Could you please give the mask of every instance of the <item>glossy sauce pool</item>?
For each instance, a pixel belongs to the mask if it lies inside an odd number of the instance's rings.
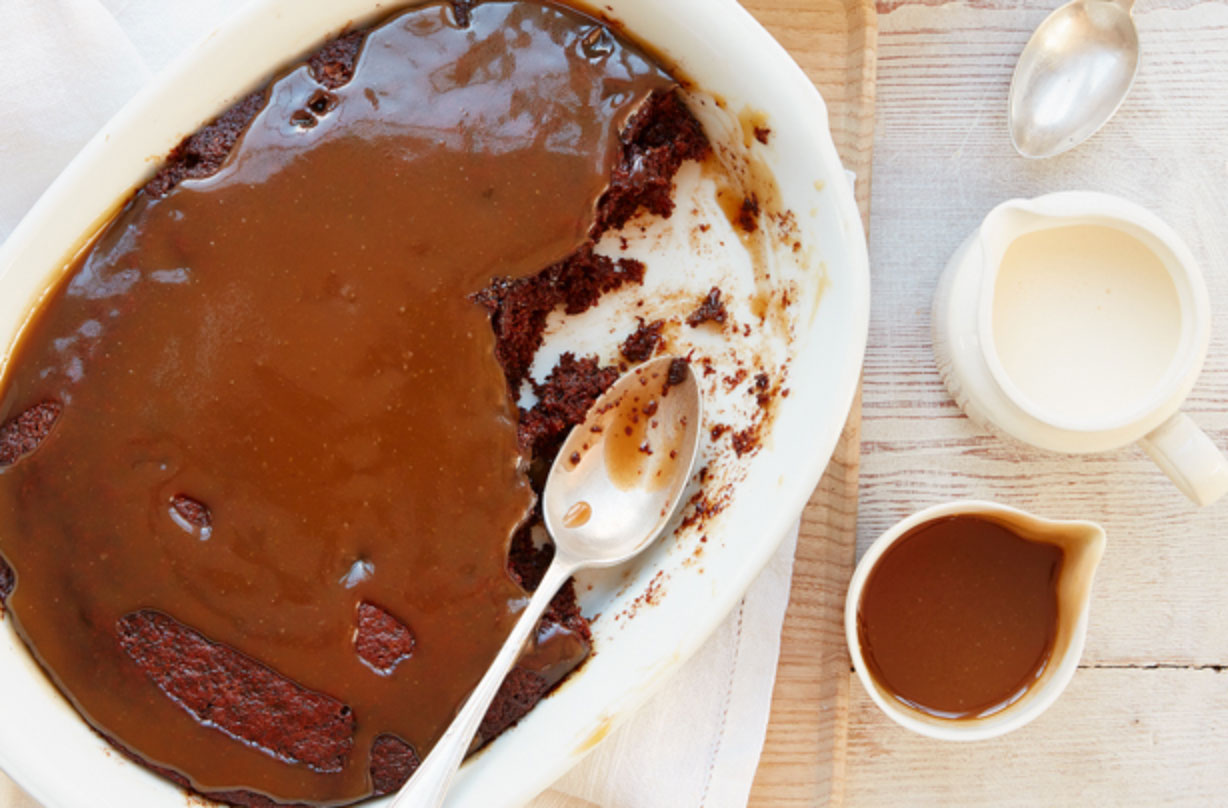
[[[943,517],[916,527],[889,547],[871,571],[858,604],[857,624],[861,647],[871,676],[884,690],[906,705],[938,718],[963,719],[992,715],[1020,698],[1040,677],[1053,653],[1058,627],[1058,580],[1065,556],[1061,546],[1022,537],[1001,524],[980,516]]]
[[[619,153],[619,131],[646,97],[675,83],[644,56],[581,13],[546,4],[490,2],[470,8],[464,21],[446,4],[426,4],[394,16],[368,32],[349,83],[328,90],[307,66],[294,66],[270,85],[261,109],[218,174],[182,184],[161,198],[140,193],[74,265],[25,333],[0,392],[0,423],[49,401],[62,410],[39,452],[0,469],[0,554],[17,573],[7,612],[40,663],[93,727],[135,755],[205,793],[248,792],[289,804],[341,805],[384,790],[369,772],[388,747],[426,754],[490,662],[526,599],[506,568],[511,537],[534,505],[488,312],[470,298],[496,277],[524,279],[584,244]],[[387,639],[366,655],[366,634]],[[545,637],[556,657],[568,656],[555,637]]]

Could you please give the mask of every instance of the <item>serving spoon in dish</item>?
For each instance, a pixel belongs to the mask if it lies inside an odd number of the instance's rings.
[[[641,365],[621,376],[590,408],[583,423],[573,428],[554,461],[542,495],[543,521],[556,546],[553,560],[494,661],[441,738],[391,804],[391,808],[435,808],[440,805],[489,705],[554,595],[573,574],[583,568],[611,566],[631,559],[651,544],[669,522],[692,475],[702,427],[702,402],[695,374],[684,360],[665,356]]]

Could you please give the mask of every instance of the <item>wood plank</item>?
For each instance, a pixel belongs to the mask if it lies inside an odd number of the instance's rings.
[[[1086,456],[1062,456],[1006,442],[974,427],[950,400],[932,359],[929,307],[934,285],[949,256],[993,205],[1008,198],[1080,187],[1117,193],[1155,210],[1185,238],[1202,265],[1212,301],[1213,323],[1209,360],[1185,408],[1221,447],[1228,447],[1228,272],[1228,194],[1223,193],[1228,172],[1228,86],[1214,77],[1228,74],[1228,52],[1223,45],[1228,16],[1225,3],[1140,4],[1135,13],[1146,53],[1138,81],[1118,116],[1086,145],[1053,160],[1029,161],[1015,155],[1006,132],[1006,99],[1014,60],[1047,8],[997,0],[968,0],[935,6],[906,3],[880,15],[878,98],[871,253],[874,281],[870,339],[865,371],[862,480],[859,543],[862,549],[892,523],[921,507],[962,497],[989,498],[1057,517],[1085,517],[1105,524],[1110,542],[1096,582],[1085,661],[1096,664],[1220,664],[1228,662],[1228,614],[1220,594],[1228,573],[1228,501],[1198,511],[1137,448]]]
[[[783,46],[818,87],[828,107],[832,136],[844,165],[858,175],[857,199],[865,220],[869,221],[875,102],[875,76],[877,38],[876,15],[872,0],[742,0],[742,4]]]
[[[842,804],[848,719],[848,672],[850,663],[843,631],[843,601],[853,563],[853,540],[855,536],[860,424],[860,399],[859,395],[829,467],[804,512],[798,542],[789,604],[782,632],[781,647],[769,725],[749,803],[754,808]]]
[[[1112,806],[1129,805],[1223,805],[1225,801],[1225,762],[1228,758],[1228,671],[1209,669],[1200,670],[1088,668],[1079,670],[1061,699],[1033,723],[1001,739],[965,744],[929,740],[894,725],[870,700],[858,681],[852,684],[846,803],[849,807],[903,805],[913,808],[979,808],[983,806],[1031,808],[1048,805]]]
[[[854,562],[860,446],[861,397],[859,392],[828,469],[803,514],[768,730],[749,804],[755,808],[841,804],[844,779],[849,660],[843,634],[843,599]],[[869,223],[874,116],[876,27],[874,10],[870,2],[819,0],[748,0],[744,4],[790,52],[821,91],[828,106],[832,135],[845,166],[857,174],[856,194],[864,222]]]
[[[945,261],[990,208],[1005,199],[1079,187],[1133,198],[1163,216],[1189,243],[1207,277],[1214,319],[1209,360],[1185,408],[1221,446],[1228,446],[1228,276],[1218,269],[1228,263],[1228,196],[1223,191],[1228,164],[1228,88],[1219,79],[1228,69],[1223,41],[1228,9],[1223,3],[1158,0],[1135,7],[1145,57],[1138,81],[1118,116],[1088,143],[1057,159],[1030,162],[1015,155],[1006,132],[1006,98],[1014,62],[1031,31],[1059,0],[883,0],[879,4],[879,71],[871,257],[874,279],[870,342],[865,369],[859,546],[862,550],[889,525],[921,507],[962,497],[992,498],[1049,515],[1091,518],[1106,525],[1110,543],[1095,586],[1084,666],[1061,699],[1033,724],[1001,739],[975,744],[944,744],[896,728],[851,678],[845,805],[974,806],[1224,804],[1228,786],[1228,678],[1228,612],[1223,607],[1223,581],[1228,579],[1228,503],[1195,510],[1136,448],[1076,458],[1050,454],[987,435],[969,423],[947,395],[931,356],[929,301]]]

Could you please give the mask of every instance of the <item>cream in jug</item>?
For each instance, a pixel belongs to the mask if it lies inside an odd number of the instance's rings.
[[[1076,422],[1093,421],[1139,407],[1163,377],[1175,357],[1181,334],[1181,313],[1176,287],[1158,256],[1134,236],[1102,225],[1080,224],[1042,229],[1022,235],[1007,247],[998,272],[993,295],[993,342],[1006,374],[1039,410]]]
[[[950,260],[939,282],[933,305],[934,349],[938,367],[951,394],[972,420],[999,433],[1048,450],[1077,453],[1108,451],[1137,442],[1187,496],[1202,506],[1228,493],[1228,459],[1180,408],[1201,370],[1210,339],[1210,302],[1194,255],[1171,227],[1139,205],[1104,193],[1074,191],[1003,203],[994,208]]]

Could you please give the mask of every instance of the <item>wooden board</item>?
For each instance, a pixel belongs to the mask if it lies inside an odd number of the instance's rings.
[[[855,561],[862,396],[858,395],[827,471],[803,513],[768,732],[750,799],[750,808],[778,808],[839,804],[843,797],[849,701],[849,662],[843,631],[843,599]],[[868,232],[874,120],[877,27],[875,7],[865,0],[744,0],[744,4],[796,59],[822,93],[829,110],[833,138],[845,166],[857,175],[856,198]]]
[[[1148,670],[1125,668],[1083,668],[1053,707],[1029,726],[1002,738],[969,745],[932,741],[897,727],[874,705],[859,682],[851,682],[845,806],[933,806],[937,808],[1033,808],[1037,806],[1224,806],[1228,784],[1228,682],[1222,669],[1159,668]]]
[[[870,341],[866,359],[858,544],[863,549],[896,520],[925,506],[967,496],[992,499],[1052,516],[1094,519],[1106,527],[1109,543],[1094,586],[1086,652],[1070,687],[1052,709],[1020,731],[990,742],[952,745],[924,739],[895,726],[873,706],[859,682],[850,679],[848,744],[843,791],[844,807],[1228,805],[1228,615],[1224,592],[1228,569],[1228,499],[1201,511],[1188,503],[1136,447],[1084,456],[1052,454],[996,439],[971,424],[948,397],[932,358],[929,305],[939,274],[952,252],[993,206],[1006,199],[1069,189],[1101,190],[1127,197],[1155,211],[1185,239],[1201,264],[1211,298],[1212,334],[1207,364],[1184,409],[1223,447],[1228,447],[1228,192],[1228,87],[1221,78],[1228,72],[1228,3],[1149,0],[1134,7],[1144,56],[1137,82],[1117,116],[1087,144],[1052,160],[1028,161],[1014,154],[1006,123],[1008,89],[1015,61],[1034,28],[1060,0],[880,0],[871,265],[874,273]]]

